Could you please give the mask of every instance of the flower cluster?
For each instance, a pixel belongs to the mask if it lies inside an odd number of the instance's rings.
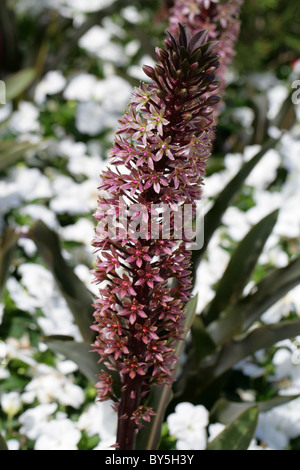
[[[149,222],[154,214],[161,218],[153,206],[163,203],[173,209],[170,219],[171,229],[174,225],[174,215],[182,205],[200,199],[205,162],[211,151],[213,109],[219,98],[206,96],[217,88],[214,73],[219,63],[212,44],[207,44],[207,31],[198,32],[191,39],[188,32],[182,26],[178,40],[170,34],[166,42],[166,48],[156,50],[158,62],[154,69],[148,66],[144,66],[144,71],[152,80],[152,84],[142,84],[134,91],[129,109],[120,121],[121,126],[117,133],[111,155],[110,166],[102,175],[98,204],[95,217],[98,222],[93,245],[99,253],[95,270],[95,281],[100,284],[100,295],[95,304],[95,323],[92,328],[99,333],[93,346],[108,369],[117,371],[120,378],[120,400],[108,371],[100,375],[98,385],[99,399],[113,399],[118,407],[120,426],[128,434],[132,425],[136,430],[140,420],[148,421],[152,412],[140,404],[152,383],[169,384],[173,381],[173,373],[176,362],[176,342],[182,338],[185,306],[191,292],[190,265],[191,252],[187,248],[185,235],[178,241],[171,230],[167,238],[161,238],[163,224],[159,226],[159,237],[152,238]],[[108,218],[121,229],[118,233],[104,232],[104,226]],[[139,238],[133,228],[138,224],[144,227]],[[125,209],[128,225],[122,221]],[[122,447],[119,431],[118,445]]]
[[[208,39],[212,41],[219,41],[215,49],[220,57],[220,66],[217,73],[217,77],[220,82],[220,86],[218,92],[221,96],[225,86],[226,72],[235,54],[234,45],[237,39],[240,28],[239,13],[244,0],[234,0],[223,2],[220,0],[175,0],[175,1],[170,13],[170,20],[169,30],[172,34],[176,34],[178,27],[178,23],[187,25],[190,29],[193,34],[204,29],[209,31]]]

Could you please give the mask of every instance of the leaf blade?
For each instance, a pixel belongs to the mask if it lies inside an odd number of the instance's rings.
[[[255,405],[255,407],[251,407],[243,412],[233,421],[227,425],[225,429],[208,444],[207,450],[247,450],[254,435],[257,426],[258,414],[258,409]]]

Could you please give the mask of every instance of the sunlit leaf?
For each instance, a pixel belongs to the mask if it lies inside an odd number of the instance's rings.
[[[19,236],[16,231],[12,228],[6,228],[0,240],[0,295],[1,297],[8,275],[9,277],[9,272],[13,259],[17,245],[17,243]]]
[[[241,413],[237,418],[227,425],[225,429],[208,444],[207,450],[247,450],[252,440],[257,426],[258,413],[258,409],[256,406],[248,409]]]
[[[0,435],[0,451],[3,450],[8,450],[8,448],[5,440],[1,434]]]
[[[278,214],[278,209],[264,218],[254,226],[238,245],[232,256],[228,265],[218,285],[216,293],[214,298],[204,313],[204,321],[207,325],[220,316],[221,313],[238,300],[256,265],[259,257],[267,240],[271,233],[277,220]]]
[[[6,102],[18,97],[22,93],[32,84],[36,76],[36,71],[32,68],[28,68],[20,71],[6,79]]]

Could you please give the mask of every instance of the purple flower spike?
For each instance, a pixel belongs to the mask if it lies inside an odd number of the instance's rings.
[[[215,77],[221,82],[217,91],[221,96],[225,88],[226,72],[233,59],[235,53],[234,46],[239,33],[240,28],[239,13],[244,0],[232,0],[228,1],[214,0],[175,0],[174,5],[170,13],[170,20],[169,32],[174,35],[178,33],[179,29],[178,24],[182,24],[187,26],[193,34],[203,30],[207,30],[207,41],[216,42],[215,50],[220,57],[220,66]],[[213,83],[209,90],[209,96],[215,93],[214,87],[217,86]],[[190,42],[192,47],[196,43],[195,39]],[[222,103],[220,103],[217,110],[219,113]]]
[[[190,297],[192,286],[190,272],[191,252],[186,245],[187,236],[177,237],[174,232],[176,218],[184,206],[200,199],[206,160],[211,152],[213,134],[213,109],[218,99],[207,99],[208,92],[217,86],[213,75],[219,64],[218,56],[206,41],[207,33],[200,31],[190,38],[187,30],[181,27],[179,37],[170,34],[165,44],[165,49],[157,49],[157,64],[155,68],[145,67],[145,71],[152,80],[151,84],[142,84],[135,90],[128,110],[120,121],[121,126],[117,133],[111,154],[110,167],[102,175],[98,205],[95,216],[98,223],[93,244],[99,254],[94,272],[96,282],[100,284],[99,297],[95,303],[95,323],[92,327],[98,334],[93,347],[108,370],[113,370],[119,381],[114,382],[109,372],[101,373],[97,384],[99,400],[114,400],[119,419],[116,448],[127,450],[134,449],[136,433],[143,423],[149,421],[155,412],[144,405],[143,401],[153,383],[170,385],[174,379],[174,369],[178,359],[175,354],[177,342],[182,339],[184,330],[185,306]],[[152,227],[153,218],[157,218],[161,223]],[[167,213],[169,225],[164,222]]]

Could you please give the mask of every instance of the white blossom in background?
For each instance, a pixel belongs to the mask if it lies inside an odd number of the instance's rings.
[[[8,124],[9,129],[13,132],[17,134],[22,134],[35,133],[40,132],[41,128],[39,121],[39,110],[35,105],[30,102],[23,101],[19,103],[18,110],[14,112]]]
[[[45,335],[59,334],[64,335],[71,336],[78,340],[82,339],[78,327],[74,322],[74,318],[69,309],[65,300],[57,289],[55,282],[51,273],[41,265],[34,263],[25,263],[20,266],[18,271],[21,276],[20,283],[14,277],[10,277],[7,282],[7,288],[10,296],[18,308],[27,312],[34,314],[38,307],[44,312],[44,317],[38,315],[37,320]]]
[[[6,441],[8,449],[8,450],[13,451],[21,450],[20,449],[20,444],[18,440],[14,439],[10,439]]]
[[[97,76],[87,73],[83,72],[76,75],[76,76],[72,77],[63,94],[64,98],[67,100],[74,100],[79,102],[83,101],[89,101],[93,99],[94,95],[94,91],[95,87],[98,82]]]
[[[57,402],[67,406],[71,406],[77,410],[83,403],[85,398],[82,388],[72,382],[73,381],[57,370],[45,364],[39,364],[34,368],[32,368],[33,379],[27,384],[24,390],[23,399],[27,403],[32,403],[36,398],[42,404],[49,404],[53,402]]]
[[[64,6],[64,4],[72,9],[87,13],[92,12],[94,12],[103,8],[105,8],[113,4],[115,0],[85,0],[84,2],[81,0],[60,0],[60,1]]]
[[[267,96],[269,105],[269,109],[267,115],[267,116],[270,120],[274,119],[281,108],[282,105],[284,101],[287,97],[289,92],[287,86],[282,84],[278,84],[267,91]]]
[[[47,95],[54,95],[62,92],[65,87],[67,82],[61,71],[57,70],[58,71],[51,71],[46,74],[36,87],[34,96],[34,100],[38,105],[45,103],[46,99],[47,99]]]
[[[213,423],[208,426],[208,442],[210,442],[214,439],[225,429],[225,425],[217,422],[218,423]]]
[[[276,179],[277,171],[281,163],[281,159],[280,155],[278,151],[274,149],[269,149],[265,154],[246,179],[245,183],[259,190],[267,189],[270,184]],[[250,160],[254,155],[250,156],[252,157],[246,159],[246,161]]]
[[[78,421],[77,426],[79,430],[84,431],[90,436],[98,434],[102,442],[109,442],[114,439],[114,441],[117,429],[117,413],[113,410],[111,402],[107,401],[105,402],[97,402],[94,404],[89,405],[86,411],[82,413]],[[114,442],[109,445],[111,445],[115,443],[115,440]]]
[[[12,103],[10,102],[8,103],[0,106],[0,122],[2,122],[6,120],[11,114],[13,109],[12,107]]]
[[[290,401],[286,404],[276,407],[265,413],[260,413],[256,433],[256,437],[261,441],[267,444],[267,445],[275,450],[283,450],[289,445],[290,439],[293,439],[300,435],[300,399]]]
[[[91,179],[85,181],[81,183],[77,183],[71,178],[64,175],[58,175],[53,182],[53,188],[56,196],[50,201],[50,207],[55,213],[60,214],[67,213],[73,215],[88,215],[95,207],[97,196],[97,186],[95,189],[95,180]]]
[[[129,22],[135,24],[135,23],[139,23],[142,19],[142,15],[137,9],[135,6],[131,5],[124,8],[121,11],[122,16]]]
[[[49,199],[53,194],[50,181],[38,168],[28,168],[24,166],[18,166],[15,168],[13,168],[9,174],[9,178],[13,181],[20,196],[23,201],[31,202],[37,199]]]
[[[63,239],[69,241],[75,241],[84,244],[88,248],[90,247],[94,234],[94,223],[86,218],[79,218],[75,224],[69,225],[60,229],[60,233]]]
[[[186,402],[182,402],[177,405],[174,412],[167,416],[167,422],[170,434],[176,438],[177,442],[176,446],[178,450],[205,450],[207,443],[207,434],[206,429],[209,419],[209,413],[204,406],[200,405],[193,406],[193,404]]]
[[[53,420],[47,423],[43,426],[41,435],[38,436],[34,446],[34,450],[78,450],[77,445],[81,438],[81,432],[76,428],[76,424],[69,419],[65,419],[59,419]]]
[[[22,403],[20,394],[17,392],[11,392],[7,393],[3,393],[1,396],[1,400],[0,401],[1,407],[4,413],[11,417],[15,416],[21,409],[22,407]]]
[[[33,408],[30,408],[23,413],[19,416],[18,420],[21,425],[20,434],[27,436],[30,440],[36,440],[42,432],[44,426],[52,417],[56,411],[58,406],[55,402],[50,404],[43,404],[37,405]]]
[[[80,133],[89,135],[90,136],[94,136],[98,134],[106,128],[109,121],[108,119],[109,117],[101,105],[95,102],[87,102],[79,103],[77,108],[76,119],[76,126]]]

